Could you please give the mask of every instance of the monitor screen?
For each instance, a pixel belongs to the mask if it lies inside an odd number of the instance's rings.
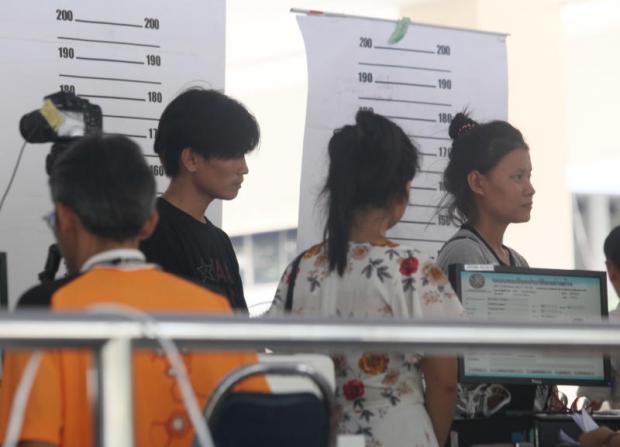
[[[601,322],[607,315],[606,276],[604,272],[568,270],[517,268],[488,265],[453,265],[450,272],[452,282],[471,320],[500,321],[555,322],[569,323],[578,322]],[[459,361],[460,382],[499,383],[542,383],[604,386],[610,384],[609,360],[604,355],[579,352],[498,352],[466,351]]]

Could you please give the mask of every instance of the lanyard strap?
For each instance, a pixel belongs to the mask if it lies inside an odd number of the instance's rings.
[[[472,224],[467,223],[462,225],[461,229],[465,229],[471,232],[481,241],[493,255],[501,266],[515,266],[515,262],[511,250],[507,247],[503,245],[501,246],[506,249],[508,253],[509,257],[509,263],[508,265],[500,259],[496,252],[484,238],[475,228]]]

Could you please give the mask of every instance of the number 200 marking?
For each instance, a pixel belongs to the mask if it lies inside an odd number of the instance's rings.
[[[159,30],[160,26],[160,24],[159,19],[155,18],[147,17],[145,18],[144,19],[144,28],[147,29]]]
[[[71,10],[60,9],[56,9],[56,20],[61,21],[73,21],[73,11]]]

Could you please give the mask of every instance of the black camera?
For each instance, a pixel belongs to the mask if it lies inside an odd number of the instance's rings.
[[[50,152],[46,158],[46,171],[49,176],[52,167],[57,156],[61,153],[74,141],[84,136],[102,132],[102,112],[100,107],[68,91],[61,91],[44,97],[44,103],[41,109],[28,113],[21,118],[19,125],[21,135],[28,143],[53,143]],[[49,248],[44,270],[39,275],[40,281],[44,283],[54,280],[62,258],[58,245],[53,243]]]
[[[46,159],[46,170],[48,174],[57,155],[65,149],[72,141],[83,136],[102,132],[102,112],[100,107],[68,91],[61,91],[44,97],[44,103],[42,107],[23,116],[20,121],[19,126],[21,134],[28,143],[43,143],[50,142],[54,143]]]

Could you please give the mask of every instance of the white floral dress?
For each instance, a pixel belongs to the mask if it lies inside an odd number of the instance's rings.
[[[464,311],[441,269],[418,251],[386,241],[376,244],[350,242],[345,274],[341,277],[335,272],[330,272],[324,245],[317,245],[306,251],[301,260],[294,287],[292,313],[296,314],[348,318],[462,318]],[[330,354],[334,361],[336,370],[336,396],[339,408],[339,434],[365,434],[367,447],[436,447],[437,442],[430,419],[425,409],[422,377],[418,365],[421,354],[347,352]],[[280,282],[269,315],[283,314],[292,269],[290,264]]]

